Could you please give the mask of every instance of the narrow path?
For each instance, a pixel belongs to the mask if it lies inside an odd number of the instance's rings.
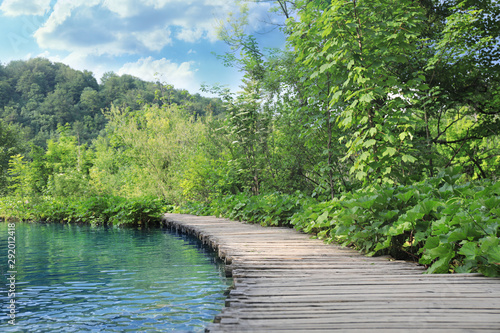
[[[415,264],[399,261],[394,261],[387,257],[366,257],[351,249],[325,244],[293,229],[264,227],[212,217],[199,217],[190,215],[166,214],[164,220],[168,226],[181,232],[194,235],[213,248],[226,263],[226,272],[234,278],[234,287],[227,298],[224,310],[206,330],[210,332],[317,332],[348,331],[371,332],[500,332],[500,279],[488,278],[475,274],[433,275],[422,274],[424,270]]]

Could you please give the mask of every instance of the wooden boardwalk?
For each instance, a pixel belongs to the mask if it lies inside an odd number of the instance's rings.
[[[234,280],[234,286],[226,301],[226,306],[207,329],[208,332],[331,332],[335,331],[380,332],[500,332],[500,279],[486,278],[476,274],[432,275],[423,274],[423,269],[415,264],[392,260],[387,257],[372,258],[364,256],[353,250],[335,245],[328,245],[307,235],[289,228],[270,228],[212,217],[200,217],[189,215],[166,214],[164,219],[166,224],[177,231],[193,235],[212,247],[226,263],[226,271]]]

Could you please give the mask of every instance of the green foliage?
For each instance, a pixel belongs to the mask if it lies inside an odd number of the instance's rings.
[[[238,178],[237,173],[231,166],[229,159],[223,155],[214,159],[198,153],[194,158],[187,162],[182,181],[179,183],[183,190],[182,197],[186,200],[203,201],[207,202],[222,194],[229,194],[239,192],[239,190],[234,182]]]
[[[304,209],[309,205],[316,202],[314,199],[305,196],[298,192],[292,195],[279,193],[266,194],[249,196],[242,193],[217,198],[208,203],[193,202],[189,202],[183,205],[178,212],[192,213],[202,215],[208,215],[223,216],[237,220],[258,223],[264,226],[290,226],[290,220],[294,214]]]
[[[32,145],[31,157],[31,161],[26,159],[20,154],[11,156],[9,163],[9,187],[14,194],[27,197],[35,195],[44,194],[59,196],[66,196],[85,195],[89,190],[88,183],[89,179],[88,175],[89,169],[92,163],[92,152],[87,149],[86,145],[78,145],[76,136],[66,136],[67,127],[61,127],[59,131],[60,133],[58,140],[48,140],[46,151],[37,146]]]
[[[292,226],[307,233],[311,233],[328,242],[336,241],[346,246],[352,246],[370,255],[388,254],[396,258],[417,261],[429,268],[427,273],[464,272],[479,272],[488,276],[500,276],[500,262],[498,258],[498,248],[500,237],[500,183],[484,182],[457,183],[461,175],[459,168],[442,171],[438,176],[407,186],[376,185],[350,193],[345,193],[340,197],[330,201],[321,202],[297,193],[293,195],[277,194],[250,196],[240,194],[217,199],[207,204],[187,204],[182,211],[205,215],[213,215],[271,226]]]
[[[374,181],[389,183],[404,183],[409,166],[416,161],[412,142],[416,119],[413,113],[408,113],[407,109],[415,103],[414,99],[417,91],[424,90],[418,71],[406,73],[405,77],[399,76],[399,68],[410,62],[408,56],[416,51],[417,37],[421,28],[422,11],[411,1],[364,1],[356,2],[342,0],[332,1],[327,10],[321,10],[310,2],[300,14],[300,21],[292,25],[292,33],[289,39],[296,50],[297,58],[308,71],[312,93],[315,89],[321,97],[323,118],[339,127],[334,132],[345,131],[345,135],[335,137],[339,141],[345,143],[347,150],[341,161],[353,161],[349,171],[357,180]],[[375,11],[377,19],[372,15]]]
[[[204,98],[198,94],[190,95],[187,91],[174,89],[171,85],[143,81],[130,75],[119,76],[111,72],[105,73],[99,85],[90,71],[78,71],[60,63],[53,63],[41,57],[24,61],[13,61],[0,69],[0,119],[8,123],[16,123],[22,128],[26,140],[44,148],[47,139],[56,138],[58,126],[70,124],[70,134],[78,138],[79,143],[89,143],[102,133],[107,121],[101,111],[108,109],[115,105],[133,110],[140,110],[144,104],[163,103],[182,105],[193,115],[202,116],[209,112],[216,114],[222,112],[220,100],[213,98]],[[167,97],[164,102],[162,97]]]
[[[498,151],[498,110],[493,107],[498,86],[498,53],[498,6],[488,0],[479,4],[469,1],[427,1],[423,2],[384,0],[357,1],[340,0],[327,3],[299,1],[297,17],[287,21],[288,40],[301,72],[302,83],[295,93],[307,101],[307,107],[300,107],[308,126],[300,130],[305,134],[317,128],[324,128],[328,136],[323,145],[324,150],[323,169],[329,171],[322,177],[334,188],[335,180],[344,180],[346,175],[334,162],[338,157],[349,169],[349,184],[359,181],[370,183],[408,184],[435,175],[437,168],[459,165],[465,166],[464,171],[472,178],[496,177]],[[338,145],[331,145],[334,140],[346,145],[347,151],[339,150]],[[343,190],[351,190],[344,184]]]
[[[500,186],[496,183],[468,183],[460,185],[455,183],[457,177],[448,177],[443,172],[437,177],[407,186],[375,186],[347,194],[328,203],[323,203],[295,216],[291,222],[297,228],[309,232],[314,232],[327,241],[336,241],[346,245],[351,245],[371,255],[389,254],[397,258],[417,261],[429,267],[428,273],[461,272],[477,271],[490,276],[499,276],[500,267],[494,259],[495,255],[492,244],[497,244],[500,236],[500,223],[498,206],[500,202]],[[476,252],[469,252],[474,247],[478,247]]]
[[[160,223],[162,214],[173,210],[173,206],[160,199],[152,197],[146,197],[127,199],[122,197],[110,196],[66,197],[33,197],[28,199],[15,196],[0,197],[0,219],[15,219],[27,221],[71,223],[89,223],[95,225],[112,225],[116,226],[127,225],[152,225]]]
[[[108,141],[101,140],[97,146],[98,158],[90,171],[93,185],[107,194],[116,191],[122,195],[133,196],[151,195],[164,197],[171,201],[180,201],[182,196],[182,184],[186,173],[197,158],[203,158],[203,154],[200,150],[200,145],[206,129],[204,124],[200,119],[196,119],[181,107],[166,104],[161,107],[157,105],[144,105],[140,111],[131,111],[113,107],[107,115],[109,119],[108,132]],[[112,188],[118,184],[122,188]]]
[[[8,187],[15,193],[22,196],[25,196],[29,194],[30,185],[32,181],[29,168],[28,168],[26,163],[23,159],[23,156],[19,154],[13,155],[9,161],[9,168],[10,180],[13,184]]]
[[[247,8],[243,5],[241,22],[235,23],[231,26],[231,31],[221,30],[222,38],[231,45],[234,51],[240,50],[240,58],[236,57],[232,52],[221,57],[227,64],[238,63],[244,75],[242,82],[242,91],[235,96],[227,91],[222,91],[221,96],[224,101],[224,106],[227,112],[224,123],[221,129],[221,134],[227,136],[231,144],[229,150],[233,164],[237,169],[243,188],[257,194],[267,185],[272,182],[264,175],[268,169],[265,162],[269,157],[269,140],[272,130],[271,121],[272,117],[271,113],[263,104],[263,83],[265,75],[265,68],[263,64],[264,57],[254,37],[244,34],[240,27],[246,22]]]
[[[19,134],[19,129],[14,126],[6,124],[0,118],[0,195],[7,193],[8,179],[8,175],[9,161],[12,155],[13,156],[21,153],[23,149],[21,142],[21,138]]]

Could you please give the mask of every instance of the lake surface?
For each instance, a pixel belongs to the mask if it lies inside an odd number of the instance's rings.
[[[16,313],[15,327],[8,324],[9,300],[8,231],[7,223],[1,222],[0,227],[0,265],[2,276],[0,295],[2,307],[0,311],[0,331],[7,332],[200,332],[222,308],[225,298],[224,294],[231,282],[223,276],[223,267],[215,259],[214,255],[205,249],[195,240],[175,235],[163,229],[138,230],[56,224],[39,224],[17,223],[15,227]]]

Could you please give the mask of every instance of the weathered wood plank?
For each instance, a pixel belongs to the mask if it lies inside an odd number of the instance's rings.
[[[416,264],[394,260],[388,257],[369,258],[351,249],[332,244],[327,245],[295,230],[286,228],[269,228],[212,217],[200,217],[187,215],[165,214],[165,223],[175,230],[198,237],[202,242],[212,247],[226,263],[226,272],[233,277],[234,285],[226,301],[226,307],[206,330],[212,332],[325,332],[338,331],[381,332],[500,332],[500,279],[490,279],[477,274],[435,275],[422,274],[424,270]]]

